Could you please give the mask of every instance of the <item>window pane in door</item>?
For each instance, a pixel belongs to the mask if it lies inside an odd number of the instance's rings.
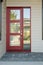
[[[10,46],[20,46],[20,35],[10,35]]]
[[[10,23],[10,33],[20,33],[20,23]]]
[[[20,10],[10,10],[10,20],[20,20]]]

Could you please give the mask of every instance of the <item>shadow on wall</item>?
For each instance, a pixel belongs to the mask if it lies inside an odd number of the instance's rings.
[[[0,0],[0,2],[3,2],[3,0]]]
[[[43,0],[42,1],[42,41],[43,39]]]
[[[1,39],[1,32],[2,34],[1,30],[2,26],[1,28],[2,18],[2,3],[0,1],[0,41]]]

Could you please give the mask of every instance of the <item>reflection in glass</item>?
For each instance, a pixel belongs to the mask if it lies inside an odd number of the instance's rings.
[[[25,50],[29,50],[30,48],[30,8],[24,8],[23,12],[24,14],[24,21],[23,19],[24,23],[23,26],[24,24],[24,30],[23,28],[24,32],[23,30],[24,42],[24,47],[23,45],[24,49]]]
[[[20,35],[11,35],[10,38],[10,46],[20,46]]]
[[[24,36],[24,44],[30,44],[30,23],[24,23],[24,34],[23,32]]]
[[[20,20],[20,10],[10,10],[10,20]]]
[[[10,23],[10,33],[20,33],[20,23]]]
[[[23,10],[24,18],[26,19],[30,19],[30,8],[24,8]]]

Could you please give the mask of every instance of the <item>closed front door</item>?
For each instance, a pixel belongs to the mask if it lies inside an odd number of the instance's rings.
[[[29,8],[27,7],[7,7],[6,14],[7,12],[6,17],[6,47],[7,51],[30,51],[31,49],[31,36],[30,31],[31,33],[30,28],[31,24],[30,26],[31,21],[30,18],[30,13],[31,15],[30,10],[31,10],[29,6]]]

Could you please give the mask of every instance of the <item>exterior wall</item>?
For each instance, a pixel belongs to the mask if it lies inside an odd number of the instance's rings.
[[[17,6],[31,6],[31,52],[43,52],[43,47],[42,34],[42,16],[41,11],[42,13],[42,0],[24,0],[26,1],[22,0],[18,0],[20,1],[14,0],[7,0],[6,4],[6,8],[8,6],[16,7],[15,6],[19,7]]]
[[[14,6],[12,7],[18,6],[16,7],[21,6],[31,6],[31,52],[43,52],[43,47],[42,34],[42,13],[41,15],[42,11],[42,2],[41,1],[43,0],[25,0],[25,3],[24,0],[17,0],[19,1],[15,0],[6,0],[6,2],[5,4],[5,0],[3,0],[4,2],[2,4],[2,39],[0,43],[0,58],[6,51],[6,12],[5,8],[9,6]]]
[[[0,43],[0,59],[2,55],[3,57],[3,53],[4,55],[6,51],[6,40],[5,42],[6,38],[5,39],[6,36],[6,30],[5,32],[6,28],[5,30],[6,26],[6,20],[5,22],[6,19],[5,12],[6,14],[5,9],[5,0],[4,1],[2,4],[2,35]]]

